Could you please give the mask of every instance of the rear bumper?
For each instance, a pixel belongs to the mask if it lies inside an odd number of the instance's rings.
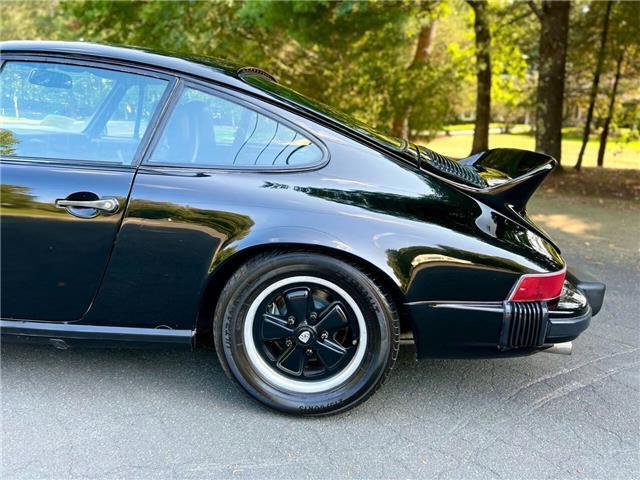
[[[526,355],[543,349],[550,344],[572,341],[590,326],[591,318],[600,310],[604,299],[605,285],[598,282],[583,282],[571,275],[565,285],[562,297],[552,302],[424,302],[407,303],[413,325],[414,336],[418,357],[439,356],[479,356],[490,357]]]
[[[562,343],[573,340],[589,327],[593,314],[590,307],[585,313],[567,318],[549,318],[547,332],[545,336],[544,344]]]
[[[605,284],[598,281],[592,278],[587,274],[581,272],[579,275],[582,279],[577,279],[576,272],[568,271],[566,277],[569,282],[577,287],[585,296],[592,310],[592,315],[596,315],[600,310],[603,304],[606,288]]]

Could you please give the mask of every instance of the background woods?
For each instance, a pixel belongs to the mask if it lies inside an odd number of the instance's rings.
[[[226,58],[240,64],[261,66],[276,75],[280,81],[301,92],[347,112],[376,127],[432,146],[441,152],[461,156],[495,146],[534,148],[557,157],[565,165],[640,168],[640,3],[617,1],[594,2],[467,0],[360,2],[353,1],[265,2],[141,2],[52,0],[47,2],[19,1],[5,3],[0,24],[0,39],[49,39],[97,41]]]

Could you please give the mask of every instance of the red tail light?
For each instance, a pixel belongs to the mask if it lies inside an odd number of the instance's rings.
[[[528,274],[521,276],[511,292],[508,300],[516,302],[541,301],[550,300],[559,297],[562,291],[563,286],[566,274],[566,267],[560,271],[551,273],[539,274]]]

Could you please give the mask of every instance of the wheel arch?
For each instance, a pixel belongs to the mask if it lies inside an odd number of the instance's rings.
[[[282,242],[251,245],[230,255],[216,265],[211,274],[201,296],[196,325],[196,343],[200,345],[211,346],[213,342],[212,321],[217,303],[221,292],[228,280],[239,267],[250,259],[261,254],[274,251],[289,252],[305,252],[321,254],[342,260],[355,266],[373,277],[374,281],[383,287],[393,300],[400,314],[402,331],[411,331],[412,329],[408,313],[404,307],[405,297],[400,287],[399,281],[369,260],[352,252],[317,244]]]

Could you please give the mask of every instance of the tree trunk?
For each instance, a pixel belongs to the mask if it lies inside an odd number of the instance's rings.
[[[621,68],[624,56],[624,50],[622,50],[619,55],[616,61],[616,71],[615,73],[607,116],[604,122],[601,134],[599,149],[597,159],[597,166],[602,168],[604,161],[604,157],[609,131],[610,123],[614,115],[615,103],[618,85],[621,74]]]
[[[589,104],[583,133],[582,142],[577,161],[575,166],[575,170],[580,171],[584,154],[589,138],[595,105],[598,93],[600,76],[602,71],[603,63],[606,55],[606,43],[608,32],[610,15],[613,3],[613,1],[609,0],[607,3],[601,35],[597,61],[594,73],[594,77],[590,94]]]
[[[488,149],[489,145],[489,130],[491,111],[491,74],[490,37],[489,21],[488,23],[487,12],[488,4],[486,0],[468,0],[469,5],[473,8],[475,19],[474,23],[476,52],[476,70],[477,82],[476,115],[472,148],[471,154],[477,153]]]
[[[540,20],[541,26],[539,45],[540,62],[537,95],[536,120],[536,150],[547,154],[561,161],[561,144],[565,71],[569,20],[570,2],[546,0],[542,2],[541,7],[532,0],[529,4]]]
[[[407,69],[413,69],[427,62],[433,49],[433,42],[435,37],[436,27],[436,20],[432,20],[430,24],[422,27],[419,33],[415,52],[411,63]],[[392,123],[392,130],[393,134],[399,137],[409,139],[411,134],[410,127],[410,118],[412,107],[410,103],[399,110],[396,114]]]
[[[410,130],[409,119],[411,111],[411,106],[409,105],[396,114],[393,120],[392,128],[392,132],[395,136],[406,139],[409,139],[410,135]]]

